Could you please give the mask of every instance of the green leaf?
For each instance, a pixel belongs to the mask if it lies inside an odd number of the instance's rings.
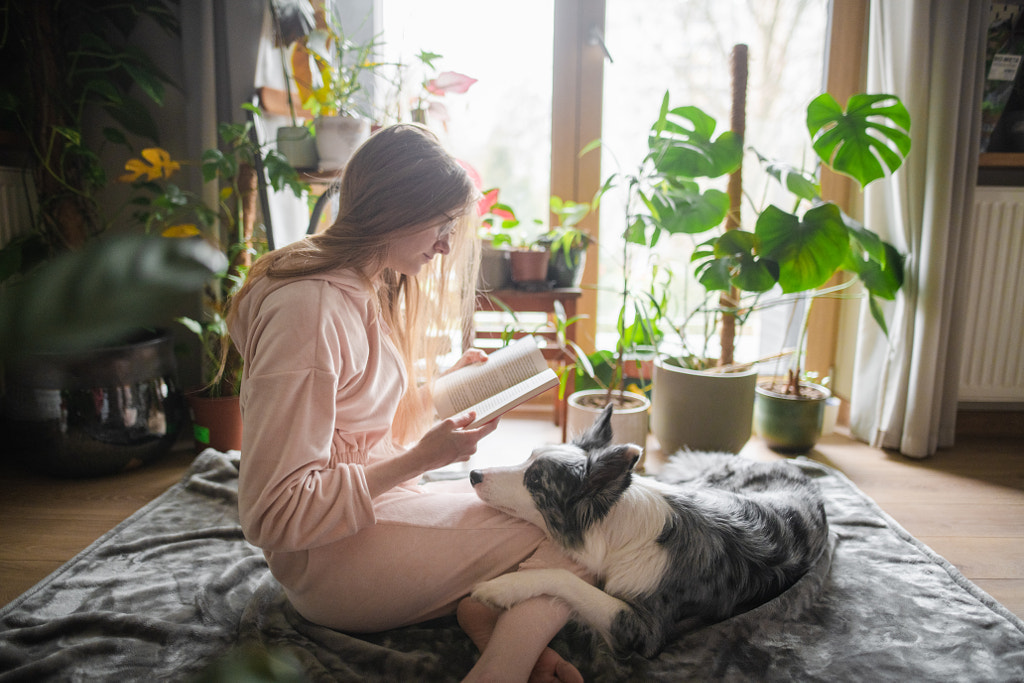
[[[646,237],[645,224],[642,218],[638,217],[632,224],[628,226],[625,232],[624,237],[627,242],[640,245],[647,245]]]
[[[829,203],[812,208],[805,213],[802,219],[771,205],[759,216],[755,226],[755,232],[761,244],[761,257],[778,263],[779,269],[778,281],[784,293],[802,292],[821,286],[844,264],[850,253],[850,238],[838,207]]]
[[[728,291],[731,287],[732,257],[727,257],[708,260],[700,264],[695,273],[700,284],[708,291]]]
[[[709,189],[701,193],[697,184],[689,182],[677,185],[662,184],[650,198],[653,207],[652,216],[656,225],[672,234],[684,233],[693,234],[704,232],[721,224],[728,213],[730,202],[727,194],[715,189]]]
[[[885,336],[888,337],[888,329],[883,310],[875,297],[869,295],[869,309],[873,318],[879,326]]]
[[[0,295],[0,359],[31,350],[80,349],[115,340],[138,327],[152,327],[167,324],[193,307],[196,295],[227,265],[224,255],[201,239],[169,239],[132,235],[95,242],[85,249],[68,253],[50,261],[16,286],[8,286]]]
[[[663,127],[656,127],[649,139],[649,157],[659,173],[668,178],[682,177],[688,179],[703,177],[714,178],[734,172],[742,163],[742,140],[729,130],[714,138],[716,121],[697,107],[690,106],[673,109],[665,113]]]
[[[883,242],[885,257],[880,260],[858,260],[856,272],[871,295],[883,298],[887,300],[894,300],[897,292],[902,286],[904,280],[903,261],[902,255],[891,245]]]
[[[852,177],[864,187],[871,182],[897,170],[908,155],[911,147],[909,114],[898,97],[886,94],[870,95],[861,94],[850,97],[845,113],[831,95],[825,93],[814,99],[807,108],[807,127],[812,139],[813,147],[820,158],[835,171]]]
[[[760,160],[766,173],[773,177],[785,188],[800,199],[812,201],[820,198],[820,185],[814,175],[785,163],[767,159],[758,154]]]
[[[109,104],[104,106],[104,110],[119,124],[130,133],[137,135],[153,142],[159,145],[159,130],[149,111],[134,99],[127,99],[117,104]]]

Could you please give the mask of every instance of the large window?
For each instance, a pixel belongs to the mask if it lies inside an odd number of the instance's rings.
[[[499,187],[501,201],[513,207],[524,222],[547,219],[551,160],[551,129],[553,0],[430,0],[384,0],[382,30],[384,61],[404,64],[399,105],[405,107],[422,92],[422,80],[445,71],[454,71],[478,79],[464,94],[449,94],[437,100],[448,110],[449,121],[428,114],[427,124],[443,135],[454,153],[479,171],[484,189]],[[425,69],[416,56],[422,51],[439,54],[433,69]]]
[[[813,157],[808,141],[791,122],[802,119],[806,104],[822,90],[828,0],[781,0],[752,2],[743,0],[607,0],[605,42],[612,60],[604,65],[601,174],[634,171],[646,152],[647,133],[657,117],[663,94],[669,91],[671,106],[696,105],[715,118],[721,131],[729,128],[731,101],[731,52],[737,43],[748,45],[749,65],[747,97],[746,140],[767,156],[783,158],[798,166]],[[660,243],[654,262],[673,269],[674,319],[681,320],[702,301],[703,290],[693,282],[690,257],[694,244],[709,237],[676,235]],[[781,350],[788,315],[776,309],[770,314],[753,316],[737,338],[737,360],[752,360]],[[620,288],[621,256],[618,249],[603,248],[600,255],[597,344],[610,345],[619,304],[615,292]],[[607,246],[621,241],[624,211],[622,195],[611,194],[601,205],[600,241]],[[758,172],[755,154],[745,156],[744,191],[759,204],[764,190],[753,183],[764,175]],[[655,271],[646,261],[631,269],[632,288],[645,287],[644,277]],[[689,327],[693,337],[703,337],[703,319],[698,315]],[[744,203],[742,227],[751,230],[754,212]]]
[[[429,123],[443,134],[456,154],[479,170],[484,187],[500,187],[502,201],[514,207],[522,220],[547,219],[552,184],[558,194],[585,202],[600,183],[595,177],[552,178],[552,110],[557,111],[555,156],[556,173],[580,163],[570,158],[594,138],[601,137],[600,176],[635,169],[645,153],[647,134],[667,90],[673,106],[696,104],[718,120],[721,131],[728,127],[731,99],[730,56],[735,43],[748,45],[747,139],[763,153],[799,164],[811,158],[805,137],[784,137],[800,130],[790,124],[804,115],[805,104],[822,89],[829,0],[491,0],[483,3],[470,0],[384,0],[381,27],[384,60],[406,65],[402,103],[415,96],[424,74],[415,56],[421,51],[439,53],[436,71],[457,71],[478,79],[467,93],[443,98],[451,119]],[[596,345],[607,348],[613,344],[621,267],[620,242],[624,213],[622,197],[612,193],[602,203],[600,219],[597,268],[589,267],[589,286],[597,288],[596,305],[585,328],[596,322]],[[689,258],[695,240],[681,235],[664,241],[654,259],[674,270],[674,318],[681,319],[698,304],[701,291],[693,282]],[[771,314],[755,317],[739,332],[737,360],[751,360],[780,350],[788,314],[775,308]],[[596,90],[588,80],[598,35],[612,58],[603,64],[603,98],[574,107],[566,101],[583,101]],[[583,56],[552,61],[554,35],[564,44],[583,35]],[[764,189],[754,186],[756,157],[746,155],[745,192],[760,203]],[[744,227],[750,229],[754,212],[744,206]],[[633,273],[652,273],[650,263],[642,263]],[[552,83],[560,85],[552,103]],[[696,323],[692,333],[702,335]]]

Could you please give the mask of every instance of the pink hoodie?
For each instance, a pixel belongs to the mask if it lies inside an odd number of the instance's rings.
[[[273,553],[306,550],[342,539],[375,522],[372,502],[364,479],[363,464],[392,455],[396,450],[390,432],[396,405],[406,383],[404,366],[376,317],[374,296],[359,277],[349,270],[285,280],[263,278],[240,302],[230,333],[244,360],[241,402],[244,424],[239,503],[242,526],[248,541]],[[344,423],[335,419],[344,414]]]

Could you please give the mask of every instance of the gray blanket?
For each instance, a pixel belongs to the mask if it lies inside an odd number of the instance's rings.
[[[209,680],[232,652],[272,653],[281,671],[298,674],[290,680],[337,681],[458,681],[473,664],[476,650],[451,618],[373,635],[344,634],[308,623],[292,609],[268,571],[260,552],[243,539],[236,512],[237,456],[209,450],[200,455],[183,480],[0,611],[0,681],[87,680]],[[784,595],[756,609],[680,638],[655,659],[616,659],[586,631],[570,625],[556,638],[553,646],[579,667],[588,681],[986,681],[1024,681],[1024,623],[963,577],[956,569],[903,530],[841,474],[808,460],[795,463],[818,481],[825,494],[833,538],[830,554]]]

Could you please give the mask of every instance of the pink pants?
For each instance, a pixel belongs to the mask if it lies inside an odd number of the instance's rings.
[[[346,539],[308,551],[304,569],[297,566],[293,552],[279,564],[272,552],[267,555],[272,570],[298,612],[311,621],[341,631],[378,632],[454,613],[457,603],[478,583],[518,568],[563,567],[582,575],[582,571],[545,537],[540,528],[487,506],[474,495],[467,480],[396,488],[373,501],[377,522]]]

